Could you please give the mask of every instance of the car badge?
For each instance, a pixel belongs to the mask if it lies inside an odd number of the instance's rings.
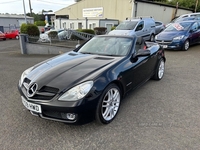
[[[30,85],[27,91],[27,96],[29,97],[33,97],[37,91],[38,87],[38,84],[36,83],[34,83]]]

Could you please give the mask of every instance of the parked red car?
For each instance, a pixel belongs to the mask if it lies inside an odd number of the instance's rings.
[[[5,34],[6,38],[13,39],[13,38],[18,39],[19,39],[19,31],[17,30],[12,30],[9,32],[5,32]]]
[[[0,39],[6,40],[6,38],[5,34],[0,31]]]

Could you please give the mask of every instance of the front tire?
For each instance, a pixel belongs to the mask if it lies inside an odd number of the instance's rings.
[[[155,35],[153,33],[150,37],[150,41],[153,42],[155,41]]]
[[[183,46],[182,50],[187,51],[189,49],[190,43],[188,39],[186,39]]]
[[[154,80],[161,80],[163,78],[165,70],[165,62],[163,58],[162,57],[159,61],[158,65],[157,66],[156,71],[153,77]]]
[[[118,86],[114,84],[110,84],[103,92],[103,93],[97,106],[96,115],[96,121],[101,124],[107,124],[111,122],[116,116],[119,110],[121,101],[121,92]]]

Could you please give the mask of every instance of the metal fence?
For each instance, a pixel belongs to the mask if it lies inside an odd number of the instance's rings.
[[[44,41],[43,42],[40,38],[32,36],[28,36],[27,42],[41,45],[44,45],[57,46],[61,47],[74,48],[78,45],[79,45],[85,42],[87,40],[69,40],[71,39],[60,40],[57,38],[49,38],[48,40]]]
[[[57,35],[56,37],[50,37],[49,34],[45,34],[47,33],[40,34],[40,37],[38,37],[28,36],[27,42],[28,41],[30,43],[35,43],[45,45],[60,46],[64,47],[68,47],[75,48],[77,44],[78,45],[79,45],[90,39],[96,35],[85,33],[73,30],[66,30],[67,34],[65,34],[65,36],[61,38]],[[77,38],[74,38],[75,37]]]

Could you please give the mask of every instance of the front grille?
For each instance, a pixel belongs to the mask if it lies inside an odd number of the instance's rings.
[[[31,99],[40,100],[50,100],[58,93],[59,89],[52,87],[47,86],[43,86],[42,88],[37,90],[34,96],[30,97]],[[25,78],[21,88],[23,93],[27,96],[27,90],[28,90],[30,85],[29,85],[31,82],[31,80],[30,80],[26,78]]]
[[[156,40],[157,43],[163,45],[168,45],[172,43],[172,40]]]
[[[58,89],[53,87],[43,86],[40,90],[40,92],[47,92],[52,93],[56,93],[60,90]]]
[[[54,118],[59,119],[63,119],[60,112],[52,111],[43,110],[43,115],[46,117]]]

